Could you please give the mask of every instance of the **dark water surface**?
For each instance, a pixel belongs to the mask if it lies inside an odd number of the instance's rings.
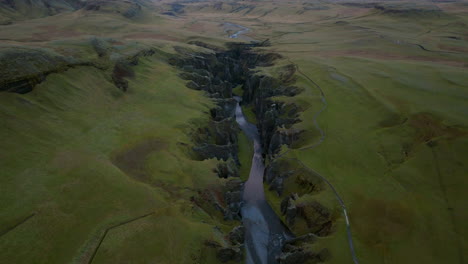
[[[285,240],[293,237],[264,198],[263,177],[265,167],[263,162],[261,145],[258,131],[256,126],[246,121],[245,117],[239,104],[241,97],[234,97],[238,102],[236,108],[236,121],[243,131],[254,144],[254,155],[252,159],[252,165],[248,180],[245,184],[243,196],[244,205],[241,209],[242,219],[245,228],[246,264],[266,264],[277,263],[276,258],[281,252],[281,248]]]

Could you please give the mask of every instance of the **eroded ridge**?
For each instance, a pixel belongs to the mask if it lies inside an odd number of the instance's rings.
[[[311,243],[310,237],[329,235],[333,230],[336,213],[315,200],[306,202],[298,202],[299,198],[306,194],[319,192],[327,188],[321,178],[309,171],[298,169],[291,162],[275,161],[275,157],[280,151],[282,144],[292,148],[299,140],[303,131],[294,127],[300,120],[300,112],[306,110],[292,102],[285,102],[275,99],[279,96],[293,97],[302,91],[295,84],[297,67],[292,64],[276,66],[275,76],[255,72],[254,67],[272,67],[282,56],[276,53],[256,52],[255,47],[269,45],[268,41],[260,43],[247,44],[233,43],[228,44],[227,49],[217,49],[212,53],[195,53],[178,47],[180,57],[172,58],[170,63],[182,70],[180,77],[188,81],[187,88],[203,91],[214,101],[216,106],[210,110],[211,118],[205,127],[192,132],[194,157],[198,159],[217,158],[221,161],[216,170],[221,178],[237,177],[239,166],[237,136],[240,128],[253,142],[255,150],[249,180],[245,184],[238,180],[229,181],[231,188],[223,190],[224,201],[204,193],[203,197],[222,212],[226,219],[239,219],[242,215],[245,231],[245,243],[248,263],[291,263],[294,259],[302,263],[310,260],[323,261],[329,254],[327,249],[318,252],[311,251],[304,243]],[[263,195],[263,184],[265,180],[282,200],[279,210],[284,216],[285,223],[278,217]],[[257,126],[247,123],[239,103],[251,107],[258,121]],[[284,184],[288,180],[297,186],[297,192],[284,193]],[[233,87],[242,86],[242,97],[233,98]],[[294,239],[290,229],[302,239]],[[208,48],[209,44],[193,43]],[[268,164],[266,171],[264,161]]]

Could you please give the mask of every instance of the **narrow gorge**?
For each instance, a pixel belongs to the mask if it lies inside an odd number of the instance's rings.
[[[222,202],[207,193],[196,199],[198,204],[208,201],[223,214],[225,219],[233,219],[242,220],[243,226],[238,227],[244,232],[243,245],[236,244],[218,254],[222,261],[239,260],[245,246],[246,263],[311,263],[323,261],[329,254],[327,248],[315,253],[307,247],[317,236],[325,236],[331,232],[333,223],[331,210],[316,202],[296,202],[299,197],[307,193],[317,193],[325,188],[318,177],[298,168],[289,161],[275,159],[284,144],[291,148],[299,139],[302,131],[292,126],[300,121],[301,107],[293,103],[285,103],[275,98],[282,96],[293,97],[301,92],[300,88],[294,85],[296,80],[296,66],[289,64],[274,67],[275,62],[281,60],[282,56],[276,53],[259,52],[257,48],[268,46],[268,41],[252,44],[229,43],[226,50],[215,48],[203,43],[192,43],[203,47],[213,49],[212,53],[193,53],[189,50],[178,48],[179,56],[171,59],[170,63],[181,70],[180,77],[188,81],[187,88],[203,91],[215,102],[216,106],[210,110],[211,120],[203,127],[191,132],[194,144],[193,155],[196,160],[216,158],[220,161],[215,171],[220,178],[228,178]],[[254,150],[250,174],[246,183],[238,179],[240,166],[238,136],[241,130],[254,145]],[[264,180],[269,185],[270,191],[282,199],[281,204],[269,204],[264,193]],[[248,122],[243,112],[242,106],[251,108],[257,119],[257,125]],[[273,68],[278,73],[274,76],[259,73],[256,67]],[[286,181],[292,181],[297,188],[291,190],[283,188]]]

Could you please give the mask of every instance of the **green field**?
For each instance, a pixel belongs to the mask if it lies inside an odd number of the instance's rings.
[[[240,222],[223,220],[222,214],[209,204],[197,204],[194,199],[205,194],[216,200],[227,180],[218,178],[214,170],[219,162],[215,159],[199,160],[193,156],[191,133],[208,122],[214,102],[202,92],[187,88],[177,69],[169,63],[171,57],[187,52],[214,52],[191,43],[198,41],[219,47],[230,41],[223,22],[239,24],[252,29],[236,41],[270,40],[271,46],[256,48],[258,52],[275,52],[282,56],[273,67],[258,67],[258,73],[278,77],[282,65],[295,64],[295,84],[303,92],[293,97],[278,97],[273,100],[296,105],[301,109],[298,122],[292,127],[303,132],[284,157],[297,159],[329,181],[342,197],[349,213],[352,234],[359,263],[465,263],[468,259],[468,212],[466,204],[468,141],[468,2],[406,1],[331,1],[197,1],[190,2],[160,1],[115,1],[96,10],[66,5],[51,0],[49,10],[38,0],[33,8],[18,0],[14,8],[0,2],[0,214],[0,263],[164,263],[219,263],[214,250],[205,243],[210,240],[227,247],[227,233]],[[330,233],[305,247],[314,251],[327,247],[331,256],[325,263],[351,263],[344,218],[338,202],[328,186],[317,192],[303,191],[301,176],[317,182],[316,177],[299,170],[298,174],[286,180],[284,193],[280,197],[265,184],[267,199],[286,223],[286,217],[281,214],[281,201],[290,194],[298,193],[297,204],[319,203],[330,210],[333,223]],[[239,177],[245,181],[249,174],[253,149],[246,135],[239,134]],[[4,91],[3,85],[20,80],[33,85],[32,92],[21,94]],[[126,92],[116,86],[115,76],[119,63],[132,70],[123,78],[129,83]],[[303,222],[298,221],[289,228],[298,236],[314,231]],[[253,105],[242,105],[246,118],[252,123],[259,123]],[[313,118],[326,134],[324,142],[313,148],[306,148],[319,142],[320,135]],[[320,87],[328,105],[320,115],[315,115],[323,106]],[[153,53],[139,56],[138,63],[130,62],[140,52],[149,50]],[[243,92],[240,86],[233,90],[238,96]],[[37,81],[45,71],[47,76],[42,82]],[[291,170],[299,169],[297,163],[291,163]],[[141,11],[136,11],[134,3],[141,5]]]

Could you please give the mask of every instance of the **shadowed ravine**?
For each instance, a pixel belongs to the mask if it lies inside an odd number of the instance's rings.
[[[245,242],[246,248],[246,263],[277,263],[276,258],[281,252],[281,248],[285,240],[293,236],[282,223],[265,199],[263,185],[263,175],[265,167],[263,161],[259,135],[256,126],[246,121],[239,103],[242,99],[239,97],[234,97],[238,102],[236,108],[236,121],[243,131],[254,144],[254,154],[252,160],[252,164],[248,180],[245,184],[243,198],[244,204],[241,210],[243,223],[246,230]]]
[[[246,263],[277,263],[276,258],[281,252],[281,248],[285,240],[292,238],[293,234],[289,232],[264,198],[263,180],[264,166],[262,156],[262,151],[259,134],[256,126],[247,122],[239,104],[242,98],[234,97],[238,102],[236,108],[236,120],[243,131],[254,143],[254,155],[248,181],[246,182],[243,197],[244,205],[241,211],[244,225],[246,229],[245,243],[246,247]],[[274,158],[275,160],[281,158],[297,160],[305,169],[313,172],[325,181],[332,189],[342,208],[346,222],[347,238],[353,262],[359,263],[355,252],[347,210],[343,200],[334,187],[326,178],[313,170],[297,159],[283,157],[292,149],[290,149]],[[300,148],[299,150],[313,149],[324,142],[326,136],[324,131],[319,125],[317,120],[320,115],[328,106],[324,93],[321,87],[299,69],[299,66],[293,62],[288,58],[289,61],[296,67],[297,71],[317,87],[320,93],[323,106],[319,111],[314,114],[313,119],[314,125],[321,135],[319,141],[311,145]],[[228,37],[235,38],[251,30],[246,27],[229,23],[224,23],[229,25],[238,27],[241,29]]]

